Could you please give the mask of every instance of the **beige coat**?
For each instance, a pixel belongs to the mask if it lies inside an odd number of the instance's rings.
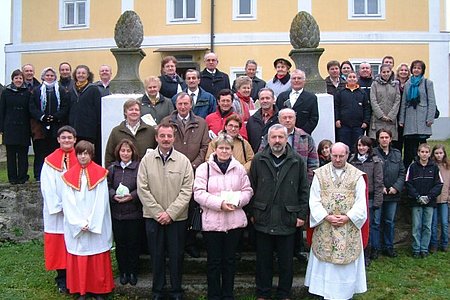
[[[143,217],[156,219],[159,214],[163,212],[167,212],[173,221],[182,221],[187,219],[189,202],[191,198],[194,179],[193,171],[189,159],[179,152],[174,149],[165,163],[159,153],[159,149],[148,150],[141,162],[138,170],[137,183],[138,187],[137,191],[143,206]]]
[[[377,131],[382,128],[392,130],[392,140],[398,140],[397,117],[399,111],[401,99],[398,81],[383,82],[377,78],[372,84],[370,94],[370,100],[372,111],[369,134],[369,138],[375,139]],[[389,117],[393,122],[387,122],[380,119],[383,117]]]
[[[437,198],[436,202],[439,203],[446,203],[450,202],[450,170],[446,168],[445,167],[444,165],[440,164],[438,166],[443,181],[443,185],[441,193]]]
[[[249,143],[239,135],[239,136],[233,139],[233,157],[244,166],[244,167],[248,174],[250,169],[252,158],[253,160],[254,153]],[[208,160],[211,154],[215,151],[214,148],[214,140],[209,143],[209,144],[206,155],[205,160]],[[244,152],[244,148],[245,146],[245,150]]]

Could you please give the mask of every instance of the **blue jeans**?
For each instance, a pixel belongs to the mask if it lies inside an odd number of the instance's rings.
[[[370,246],[374,249],[379,250],[380,248],[380,225],[381,213],[381,209],[382,208],[374,209],[373,204],[373,199],[369,199],[369,209],[370,225],[369,242],[369,246]]]
[[[439,245],[442,249],[448,247],[448,223],[449,219],[448,212],[448,203],[438,203],[436,208],[434,208],[431,229],[431,236],[430,247],[437,248]],[[438,229],[438,225],[441,225],[441,229],[440,246],[439,244]]]
[[[433,214],[433,207],[418,206],[412,207],[412,234],[413,238],[412,249],[413,253],[417,253],[422,252],[428,253],[428,248],[430,243],[431,235],[431,226]]]
[[[393,201],[384,201],[382,207],[382,213],[381,211],[383,226],[383,237],[384,249],[393,249],[394,240],[395,232],[395,218],[396,214],[397,202]]]
[[[364,135],[364,131],[365,130],[360,127],[351,127],[343,125],[342,127],[337,129],[338,137],[338,141],[342,142],[347,145],[352,153],[355,153],[356,149],[355,148],[358,138]]]

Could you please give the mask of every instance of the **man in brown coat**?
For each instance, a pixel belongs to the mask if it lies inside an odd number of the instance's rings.
[[[175,104],[176,110],[162,120],[162,123],[169,123],[175,127],[175,136],[174,149],[187,156],[191,163],[194,172],[199,165],[204,162],[208,146],[210,141],[208,133],[208,125],[204,119],[195,115],[192,111],[193,104],[193,100],[186,92],[182,92],[177,95]],[[199,257],[200,255],[199,251],[196,246],[196,239],[197,231],[189,230],[186,239],[186,252],[193,257]],[[192,198],[189,207],[189,216],[188,225],[190,223],[196,203]]]

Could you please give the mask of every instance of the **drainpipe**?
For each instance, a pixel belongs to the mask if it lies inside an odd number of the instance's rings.
[[[214,52],[214,41],[215,37],[214,28],[214,18],[215,4],[215,0],[211,0],[211,20],[210,37],[210,51],[213,52]]]

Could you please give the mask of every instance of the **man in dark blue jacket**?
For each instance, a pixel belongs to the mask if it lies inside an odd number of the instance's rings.
[[[201,77],[200,86],[206,91],[210,93],[216,98],[218,92],[223,89],[230,89],[230,82],[228,74],[225,73],[218,70],[217,67],[219,61],[217,56],[214,52],[210,52],[204,56],[204,60],[206,67],[201,73]]]

